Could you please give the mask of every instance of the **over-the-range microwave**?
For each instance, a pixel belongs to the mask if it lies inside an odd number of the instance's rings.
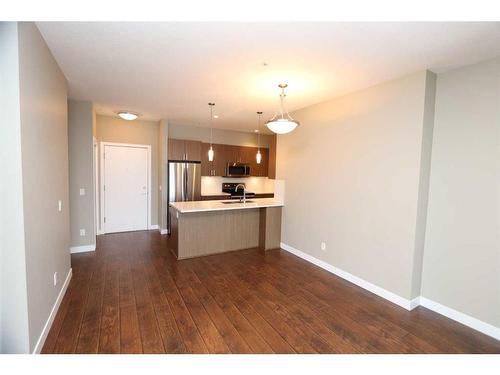
[[[225,177],[246,177],[250,176],[250,167],[248,164],[242,163],[226,163]]]

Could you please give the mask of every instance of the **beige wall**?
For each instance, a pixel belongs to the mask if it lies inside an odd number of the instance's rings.
[[[71,243],[72,247],[78,246],[91,245],[96,243],[94,223],[94,209],[95,205],[93,192],[94,188],[93,147],[93,129],[94,111],[92,102],[68,100],[68,107],[69,177],[70,201],[70,221]],[[80,229],[85,229],[86,235],[80,237]],[[85,195],[81,196],[80,191],[81,188],[85,189]]]
[[[109,142],[151,145],[151,181],[152,185],[151,190],[151,225],[158,225],[158,211],[159,185],[158,181],[159,149],[159,122],[135,120],[136,121],[127,121],[116,117],[97,115],[96,126],[96,137],[98,142]]]
[[[69,246],[70,242],[69,217],[68,156],[67,110],[67,91],[66,80],[34,23],[19,23],[19,73],[23,196],[27,297],[28,301],[29,341],[29,351],[33,350],[41,334],[70,268]],[[58,284],[53,286],[53,276],[56,271],[58,275]],[[62,211],[58,210],[58,200],[62,201]]]
[[[244,146],[257,146],[257,136],[255,133],[234,131],[221,129],[213,129],[213,143],[220,144],[224,144]],[[172,124],[169,124],[169,138],[180,139],[196,140],[204,142],[210,142],[210,128],[204,127],[188,126],[184,126]],[[268,148],[271,140],[271,136],[262,134],[260,142],[262,147]]]
[[[29,351],[28,304],[27,297],[24,228],[21,138],[19,73],[18,24],[13,22],[0,22],[0,104],[0,161],[0,309],[0,353],[25,353]]]
[[[427,226],[422,285],[422,295],[427,298],[496,326],[500,328],[500,184],[500,58],[451,71],[438,75],[437,84],[436,105]]]
[[[277,179],[285,179],[286,189],[283,213],[282,239],[284,243],[407,299],[412,298],[414,277],[418,203],[421,170],[422,144],[427,73],[422,72],[388,82],[342,97],[297,111],[292,114],[303,124],[290,134],[278,136],[277,155]],[[326,252],[319,249],[322,241],[326,242]]]

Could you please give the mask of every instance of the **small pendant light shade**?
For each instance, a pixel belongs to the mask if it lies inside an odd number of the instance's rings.
[[[213,133],[213,108],[215,104],[216,103],[208,103],[208,104],[210,107],[210,147],[208,153],[208,161],[212,162],[214,158],[214,151],[212,145],[212,141],[213,141],[212,137]]]
[[[256,156],[256,163],[259,164],[261,163],[262,159],[262,155],[260,151],[260,128],[261,116],[263,112],[259,111],[257,112],[258,116],[258,126],[257,130],[258,142],[258,148]]]

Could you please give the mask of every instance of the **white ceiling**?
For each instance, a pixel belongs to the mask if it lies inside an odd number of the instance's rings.
[[[95,101],[99,113],[112,114],[121,109],[139,112],[142,119],[169,119],[172,123],[209,126],[209,100],[216,103],[215,111],[220,117],[215,123],[216,127],[250,131],[256,127],[256,111],[262,110],[266,119],[272,116],[278,105],[278,83],[285,80],[289,85],[287,103],[291,111],[382,82],[424,69],[440,72],[500,55],[500,23],[229,23],[89,23],[73,22],[61,23],[39,22],[38,26],[68,80],[70,98]]]

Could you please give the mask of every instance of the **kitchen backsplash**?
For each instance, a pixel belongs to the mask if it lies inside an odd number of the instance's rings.
[[[256,193],[274,193],[275,189],[275,180],[264,177],[256,177],[234,178],[218,177],[202,176],[201,179],[201,195],[216,195],[222,193],[222,183],[228,182],[232,182],[234,183],[238,182],[245,183],[247,190]]]

